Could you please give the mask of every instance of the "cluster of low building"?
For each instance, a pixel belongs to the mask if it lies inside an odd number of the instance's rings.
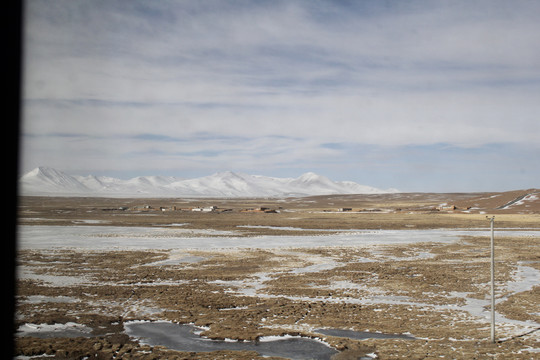
[[[125,211],[129,210],[136,211],[160,211],[164,212],[171,211],[186,211],[207,213],[214,212],[228,212],[233,211],[233,209],[227,208],[219,208],[215,205],[207,206],[200,206],[185,208],[179,208],[176,206],[161,207],[156,207],[148,205],[140,205],[129,208],[130,207],[120,207],[112,209],[103,209],[106,210],[116,210]],[[254,208],[239,209],[240,212],[269,213],[276,213],[277,210],[265,207],[258,207]]]
[[[257,207],[259,208],[254,208],[242,209],[241,212],[247,212],[264,213],[274,213],[278,212],[276,210],[264,207]]]

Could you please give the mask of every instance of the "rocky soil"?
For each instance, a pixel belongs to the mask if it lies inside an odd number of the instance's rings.
[[[142,344],[126,335],[123,324],[133,320],[165,320],[204,327],[203,337],[252,342],[265,336],[298,335],[322,339],[339,352],[334,359],[355,359],[370,355],[379,359],[424,359],[445,358],[468,359],[534,359],[540,350],[540,279],[525,289],[512,287],[524,269],[535,274],[540,271],[540,239],[533,237],[509,237],[500,232],[497,237],[497,313],[506,320],[498,326],[496,344],[489,341],[489,321],[468,311],[471,302],[489,303],[489,237],[480,235],[449,243],[428,242],[405,245],[384,245],[301,248],[257,249],[147,250],[21,249],[17,252],[16,328],[61,324],[76,324],[88,330],[76,336],[43,336],[21,332],[16,335],[16,355],[33,358],[86,359],[263,359],[259,353],[246,351],[186,352]],[[322,205],[297,200],[260,202],[252,200],[219,202],[218,208],[233,210],[206,214],[178,210],[181,205],[194,206],[177,200],[148,200],[154,210],[135,208],[142,200],[23,198],[19,209],[19,224],[89,225],[160,226],[182,224],[182,228],[240,231],[243,237],[273,234],[314,236],[330,229],[488,227],[484,214],[448,213],[419,210],[428,201],[394,204],[416,210],[387,212],[370,210],[344,214],[327,210],[328,200]],[[345,337],[323,336],[315,332],[320,327],[399,334],[412,334],[416,339],[378,339],[356,340]],[[538,213],[497,214],[499,227],[540,228]],[[255,206],[266,206],[280,211],[276,213],[244,212],[240,210]],[[159,206],[178,205],[177,211],[155,211]]]

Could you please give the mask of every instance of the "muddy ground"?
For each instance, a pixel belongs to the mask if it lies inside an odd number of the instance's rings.
[[[167,320],[179,323],[191,323],[205,328],[203,335],[213,339],[252,340],[271,335],[298,335],[321,338],[340,352],[334,359],[357,359],[368,354],[379,359],[427,359],[444,358],[467,359],[535,359],[540,352],[540,329],[507,323],[497,328],[497,343],[489,342],[489,322],[465,311],[467,301],[486,300],[490,295],[489,236],[487,232],[449,243],[428,242],[405,245],[385,245],[295,248],[293,244],[285,249],[151,250],[20,249],[17,254],[19,277],[17,282],[16,327],[32,324],[81,324],[92,330],[87,336],[42,338],[31,336],[16,336],[16,355],[38,358],[101,359],[263,359],[255,352],[221,351],[206,353],[179,352],[157,346],[143,345],[125,335],[124,323],[133,320]],[[211,200],[51,198],[22,198],[19,205],[19,225],[143,226],[234,231],[241,236],[276,235],[314,236],[338,229],[485,228],[489,226],[484,212],[437,211],[433,209],[446,197],[432,195],[428,198],[413,197],[396,199],[367,198],[335,198]],[[508,287],[522,266],[540,272],[540,239],[536,237],[509,237],[497,232],[497,312],[506,319],[540,324],[540,279],[524,292]],[[489,211],[489,216],[495,214],[498,228],[540,229],[540,218],[537,212]],[[389,339],[355,340],[343,337],[322,336],[314,332],[318,327],[413,335],[415,340]],[[189,211],[192,207],[216,205],[218,211],[207,213]],[[482,194],[460,194],[455,202],[481,198]],[[351,211],[339,212],[342,207],[351,207]],[[262,213],[261,207],[277,211]],[[192,261],[169,261],[188,258]]]

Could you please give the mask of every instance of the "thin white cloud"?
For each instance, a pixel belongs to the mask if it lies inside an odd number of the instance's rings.
[[[540,26],[537,20],[540,4],[525,1],[453,2],[422,1],[381,3],[375,2],[288,1],[280,2],[237,1],[111,2],[59,1],[52,3],[29,1],[26,7],[25,78],[23,112],[23,163],[27,168],[49,157],[60,164],[72,164],[78,156],[91,157],[96,167],[102,154],[103,167],[128,166],[126,159],[142,159],[137,164],[150,163],[157,167],[214,167],[221,163],[254,169],[258,163],[267,168],[311,163],[316,166],[344,153],[322,146],[327,143],[349,143],[398,147],[445,143],[463,147],[478,147],[494,143],[526,144],[537,149],[539,106],[536,95],[540,86]],[[65,137],[56,138],[60,145],[70,148],[69,156],[45,143],[54,134],[79,134],[93,140],[76,144]],[[201,132],[219,139],[237,137],[237,142],[200,140]],[[189,150],[203,146],[222,153],[199,152]],[[139,134],[154,134],[155,139],[135,140]],[[178,142],[157,140],[161,135],[184,140]]]

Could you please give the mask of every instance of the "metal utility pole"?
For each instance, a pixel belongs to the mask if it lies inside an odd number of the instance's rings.
[[[491,230],[491,342],[495,344],[495,295],[494,272],[494,268],[495,264],[494,255],[494,216],[490,217],[485,217],[490,220]]]

